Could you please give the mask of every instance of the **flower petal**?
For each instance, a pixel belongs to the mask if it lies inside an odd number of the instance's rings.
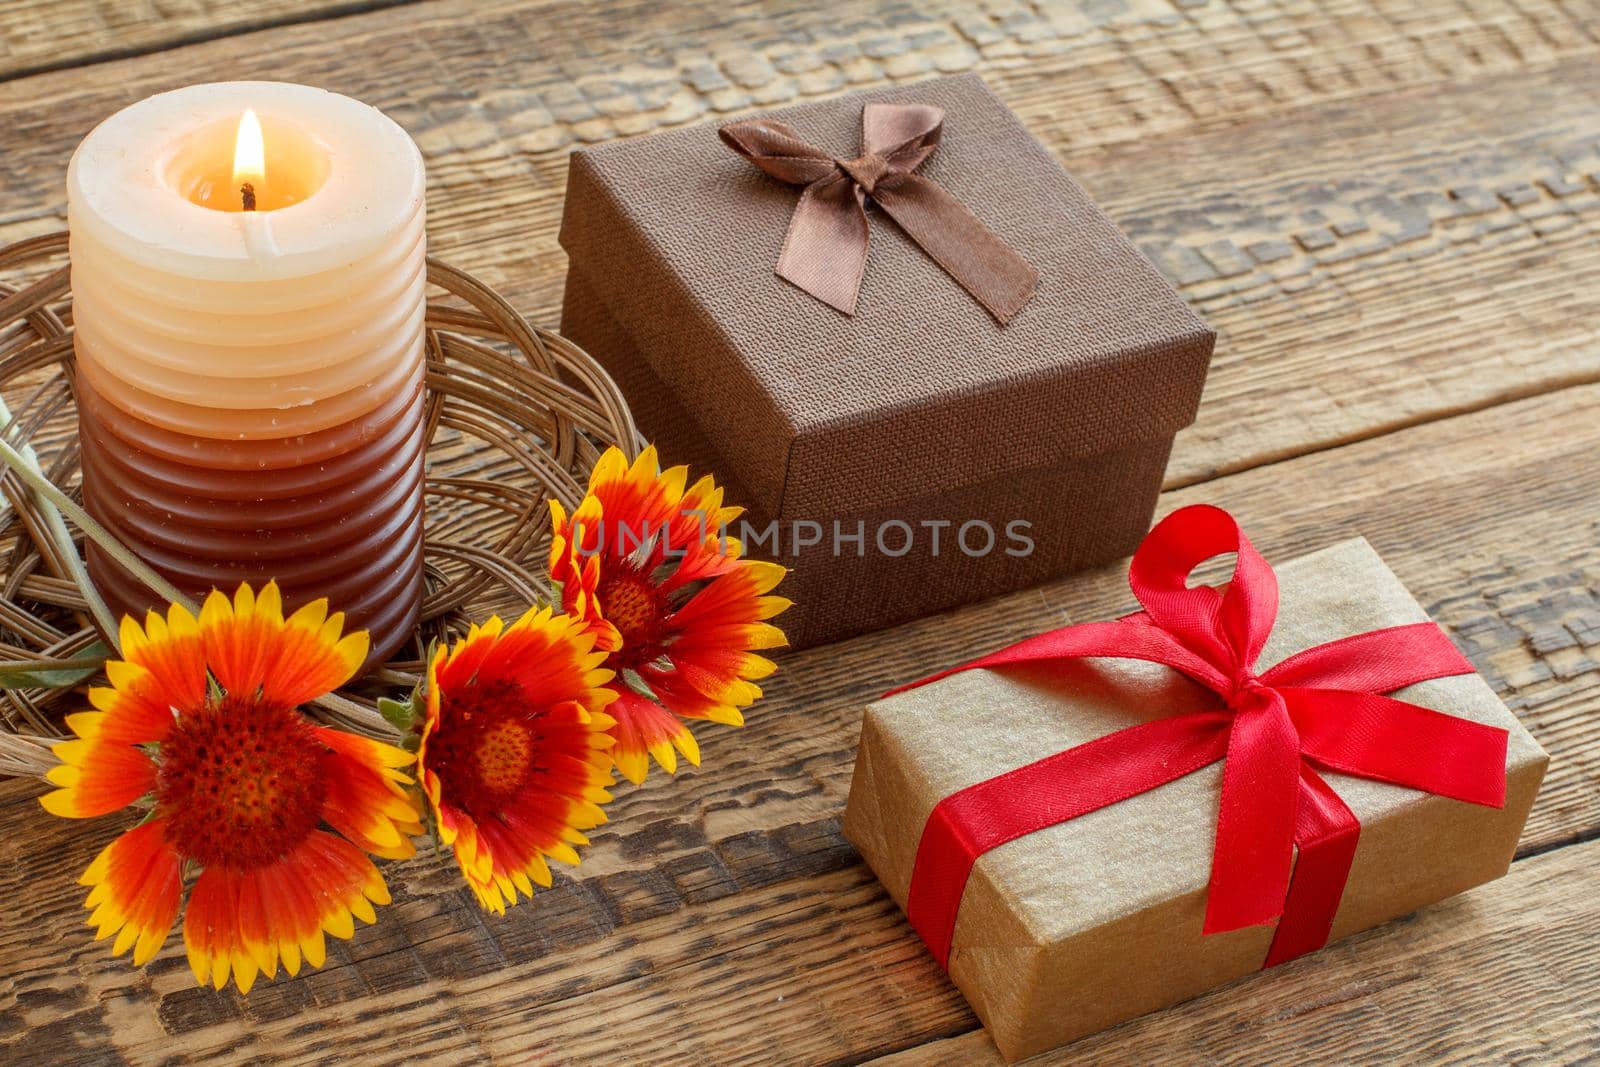
[[[191,891],[185,917],[183,935],[191,969],[200,985],[209,984],[220,991],[233,975],[241,992],[248,992],[254,981],[256,968],[245,952],[239,927],[239,876],[225,868],[214,867],[203,870]]]
[[[611,716],[601,710],[616,699],[592,633],[575,619],[546,608],[529,611],[507,628],[495,621],[468,634],[446,654],[437,654],[432,667],[418,759],[423,789],[437,821],[441,843],[451,846],[464,878],[482,907],[497,913],[551,881],[546,856],[574,864],[579,858],[574,846],[588,843],[580,831],[605,821],[600,804],[609,801]]]
[[[625,688],[618,688],[619,698],[607,708],[607,713],[616,721],[610,732],[616,743],[610,751],[619,771],[634,785],[643,783],[648,773],[650,755],[669,773],[676,773],[675,749],[698,766],[699,752],[687,727],[675,716],[660,705]]]
[[[286,621],[282,614],[281,595],[275,582],[269,582],[257,597],[248,584],[241,584],[231,601],[215,589],[203,604],[199,625],[207,665],[225,691],[246,696],[260,691],[264,699],[287,706],[296,706],[331,691],[348,681],[366,658],[370,643],[364,631],[342,636],[343,614],[329,615],[326,600],[318,600],[299,609]]]
[[[213,589],[203,603],[199,621],[207,668],[226,692],[247,696],[256,692],[269,652],[272,619],[265,613],[257,614],[255,593],[247,583],[241,583],[231,600],[220,591]]]
[[[552,577],[562,582],[563,606],[592,631],[595,651],[611,655],[602,665],[619,673],[625,667],[642,679],[653,697],[621,702],[612,711],[613,758],[624,776],[637,783],[646,776],[651,759],[671,772],[679,758],[698,760],[693,737],[675,715],[737,725],[743,722],[742,710],[763,695],[756,681],[773,673],[775,664],[757,652],[787,644],[783,631],[768,621],[790,606],[788,599],[770,594],[788,572],[780,564],[743,558],[743,546],[723,529],[742,511],[724,502],[724,492],[709,475],[688,486],[684,467],[662,471],[653,446],[629,465],[619,450],[609,450],[595,466],[585,498],[569,520],[563,507],[553,506]],[[592,516],[605,538],[588,538],[577,519]],[[661,535],[641,546],[641,531],[658,527]]]
[[[122,834],[102,850],[79,881],[92,887],[84,905],[93,909],[89,922],[97,927],[96,940],[118,934],[112,953],[117,956],[133,947],[133,964],[140,967],[154,956],[164,942],[176,918],[181,898],[180,859],[164,839],[164,821],[156,818]]]
[[[502,681],[513,682],[521,688],[521,697],[529,707],[541,707],[564,701],[587,696],[586,703],[600,703],[604,700],[599,691],[608,679],[608,672],[592,669],[590,652],[595,643],[594,636],[567,614],[554,614],[546,608],[527,612],[500,635],[491,655],[485,655],[478,670],[479,681],[485,684]]]
[[[366,660],[370,647],[370,637],[364,630],[342,635],[344,616],[339,612],[329,617],[327,600],[319,599],[302,607],[284,622],[278,633],[273,654],[262,675],[261,682],[264,698],[288,705],[299,705],[339,688],[352,678]]]
[[[436,672],[439,685],[448,688],[465,685],[470,681],[492,649],[503,628],[503,621],[496,615],[480,626],[475,625],[470,628],[468,635],[453,646],[444,662],[438,668]]]
[[[416,854],[410,836],[423,834],[419,811],[410,793],[401,785],[411,780],[396,769],[410,765],[414,757],[398,747],[319,726],[317,736],[334,751],[325,780],[324,821],[366,852],[392,859],[404,859]]]
[[[247,993],[259,974],[274,977],[280,957],[289,972],[297,973],[302,961],[318,968],[325,962],[324,932],[343,938],[352,936],[355,916],[368,923],[375,917],[371,905],[390,902],[381,875],[366,856],[352,844],[324,831],[314,831],[296,850],[274,865],[242,873],[211,867],[202,873],[192,892],[183,934],[196,980],[223,988],[231,973],[241,993]]]
[[[144,629],[127,616],[123,619],[120,632],[123,659],[108,661],[105,668],[110,686],[90,688],[89,700],[100,714],[82,713],[69,717],[68,724],[80,737],[127,745],[162,741],[173,727],[174,709],[184,710],[198,706],[205,700],[207,679],[204,649],[197,621],[182,606],[172,604],[165,617],[153,611],[148,614]]]
[[[154,611],[148,612],[143,630],[130,617],[124,617],[120,628],[121,660],[148,674],[148,692],[155,695],[156,709],[163,714],[152,716],[152,724],[162,732],[170,725],[169,707],[188,708],[204,700],[207,682],[204,646],[197,621],[184,607],[173,603],[164,616]],[[121,690],[117,677],[111,676],[113,686]],[[158,740],[142,737],[137,740]]]
[[[122,743],[104,741],[94,736],[91,727],[91,738],[58,742],[51,751],[62,762],[47,773],[48,780],[61,787],[38,798],[43,807],[55,815],[71,818],[95,817],[121,809],[152,790],[156,782],[156,764],[142,751]]]

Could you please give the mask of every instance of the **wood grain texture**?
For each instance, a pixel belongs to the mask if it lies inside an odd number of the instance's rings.
[[[28,834],[0,838],[0,897],[16,903],[0,916],[0,957],[11,963],[0,994],[0,1057],[42,1047],[73,1056],[113,1050],[136,1063],[166,1057],[239,1059],[266,1052],[303,1060],[364,1040],[378,1054],[606,1062],[699,1053],[714,1059],[841,1060],[881,1053],[970,1030],[973,1018],[837,831],[863,702],[893,684],[1050,625],[1111,615],[1130,604],[1120,566],[789,659],[745,730],[701,730],[706,769],[623,792],[574,878],[499,921],[480,915],[445,863],[427,857],[389,868],[397,900],[377,924],[336,947],[325,970],[260,986],[247,998],[194,988],[176,939],[144,973],[112,958],[83,931],[73,875],[119,827],[116,818],[76,823],[37,817],[31,783],[0,786],[0,820],[27,818]],[[1600,513],[1592,457],[1600,446],[1600,386],[1584,386],[1398,432],[1167,494],[1162,510],[1205,499],[1233,508],[1268,558],[1286,558],[1361,531],[1461,643],[1555,758],[1523,848],[1539,853],[1600,832],[1600,723],[1591,712],[1600,696]],[[1509,1003],[1532,997],[1551,1013],[1585,1011],[1585,986],[1548,990],[1548,974],[1531,965],[1493,987]],[[1438,973],[1416,983],[1413,1013],[1446,1013],[1452,1005],[1430,982],[1464,982],[1483,967],[1445,946],[1431,950]],[[1439,1038],[1437,1030],[1393,1027],[1372,1038],[1387,1057],[1402,1057]],[[1514,932],[1523,919],[1496,906],[1481,921]],[[1587,912],[1539,920],[1580,930]],[[1162,1048],[1181,1056],[1192,1037],[1178,1032]],[[50,1026],[48,1043],[24,1036],[29,1025]]]
[[[291,26],[0,84],[0,127],[11,131],[0,187],[0,242],[60,227],[64,165],[78,138],[109,112],[150,92],[204,79],[263,77],[309,80],[380,105],[416,136],[428,159],[432,248],[497,287],[534,318],[554,319],[566,266],[556,240],[570,146],[942,70],[979,69],[1223,335],[1200,421],[1180,439],[1168,477],[1176,485],[1600,375],[1600,350],[1586,340],[1600,324],[1600,241],[1600,18],[1590,4],[1497,1],[1428,7],[1360,0],[1179,6],[1160,0],[1092,5],[851,4],[848,16],[802,4],[490,3],[470,6],[446,0],[317,24]]]
[[[1206,499],[1233,508],[1270,559],[1364,533],[1555,756],[1511,878],[1297,964],[1078,1044],[1064,1058],[1137,1062],[1245,1059],[1576,1061],[1600,1053],[1590,935],[1600,924],[1584,886],[1600,831],[1600,345],[1600,8],[1586,0],[1104,0],[1093,4],[874,0],[829,8],[796,1],[679,4],[437,0],[326,21],[239,32],[314,12],[316,3],[21,1],[0,9],[0,242],[61,227],[65,161],[81,135],[112,110],[149,93],[198,80],[267,77],[319,83],[383,107],[418,137],[428,161],[433,249],[493,284],[534,317],[554,318],[566,265],[555,239],[571,146],[944,71],[978,69],[1223,334],[1199,422],[1179,438],[1163,510]],[[176,940],[142,973],[89,940],[73,879],[120,823],[43,819],[32,783],[1,783],[0,850],[0,1059],[72,1063],[331,1058],[529,1061],[852,1061],[903,1049],[899,1062],[981,1062],[993,1053],[967,1010],[838,832],[863,701],[894,684],[1056,624],[1108,616],[1130,605],[1121,565],[880,634],[788,657],[746,730],[701,730],[706,769],[623,791],[581,869],[502,921],[481,915],[445,863],[429,857],[389,867],[396,903],[313,973],[259,985],[248,998],[194,988]],[[7,74],[144,50],[153,53],[5,80]],[[41,31],[71,45],[40,59]]]
[[[44,71],[75,67],[119,57],[151,53],[176,46],[281,25],[329,18],[391,6],[409,0],[251,0],[247,4],[220,0],[8,0],[0,14],[0,82]]]
[[[1184,1062],[1224,1065],[1292,1062],[1477,1064],[1492,1063],[1542,1064],[1590,1061],[1600,1047],[1600,969],[1593,967],[1591,933],[1600,927],[1600,906],[1589,886],[1600,857],[1600,842],[1591,842],[1517,863],[1508,877],[1273,971],[1241,980],[1175,1008],[1142,1018],[1025,1061],[1032,1067],[1062,1064],[1132,1065]],[[981,1029],[874,1060],[873,1067],[1002,1065],[993,1043]]]

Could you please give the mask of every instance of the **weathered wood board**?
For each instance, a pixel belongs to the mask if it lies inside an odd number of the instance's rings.
[[[430,3],[235,36],[139,57],[0,83],[0,128],[11,132],[0,182],[0,241],[60,228],[65,164],[77,140],[105,115],[142,95],[194,81],[251,77],[306,80],[364,98],[394,115],[422,144],[430,172],[430,237],[434,251],[499,288],[531,314],[554,319],[566,264],[555,240],[570,146],[878,82],[978,68],[1223,334],[1200,422],[1181,437],[1168,477],[1175,485],[1562,384],[1600,379],[1591,293],[1600,283],[1600,40],[1586,7],[1495,5],[1416,18],[1381,4],[1298,4],[1278,14],[1223,3],[1176,9],[1164,1],[1108,5],[1100,17],[1056,7],[851,5],[849,18],[803,4],[694,6]]]
[[[13,961],[0,1022],[17,1021],[14,1051],[40,1046],[24,1029],[35,1018],[59,1049],[113,1047],[141,1062],[178,1049],[197,1056],[314,1055],[397,1039],[396,1053],[507,1056],[528,1052],[581,1062],[674,1055],[686,1048],[727,1057],[774,1048],[799,1061],[861,1058],[971,1029],[972,1017],[837,830],[863,701],[891,685],[1032,631],[1125,610],[1130,602],[1121,568],[1114,567],[885,633],[792,656],[744,730],[701,730],[705,769],[623,792],[576,876],[500,921],[479,914],[445,861],[422,857],[393,869],[396,903],[379,923],[332,951],[328,968],[295,981],[261,985],[247,998],[195,988],[176,940],[141,974],[88,939],[71,877],[118,828],[115,818],[75,824],[34,815],[31,783],[0,786],[0,819],[27,819],[28,833],[0,838],[0,896],[16,903],[0,917],[0,957]],[[1268,558],[1285,558],[1361,531],[1458,640],[1555,758],[1522,847],[1539,854],[1594,835],[1600,810],[1600,661],[1600,507],[1588,472],[1600,440],[1600,386],[1582,386],[1324,451],[1167,494],[1162,510],[1205,499],[1234,509]],[[1454,1010],[1438,985],[1481,977],[1483,962],[1444,944],[1425,951],[1441,971],[1415,986],[1420,1018]],[[1586,985],[1547,990],[1532,959],[1523,996],[1539,996],[1544,1012],[1585,1016],[1595,1009]],[[1569,954],[1583,951],[1590,894],[1574,892],[1540,926],[1569,930]],[[1522,912],[1486,909],[1481,922],[1521,930]],[[1393,1054],[1440,1039],[1439,1031],[1419,1030]],[[1338,947],[1329,953],[1364,975],[1369,962]],[[1214,1008],[1209,1024],[1232,1032],[1231,1011]],[[1196,1038],[1179,1030],[1168,1047],[1180,1051]],[[1514,999],[1514,975],[1491,994]]]
[[[566,263],[555,241],[570,147],[884,82],[979,69],[1222,334],[1200,420],[1178,440],[1162,510],[1206,499],[1234,509],[1264,552],[1277,559],[1364,533],[1552,752],[1551,770],[1510,878],[1287,967],[1077,1044],[1060,1061],[1273,1060],[1574,1061],[1600,1054],[1591,881],[1600,826],[1600,155],[1600,6],[1586,0],[1399,3],[1386,0],[1130,0],[1101,3],[697,3],[430,0],[416,3],[12,0],[0,14],[0,243],[61,227],[66,158],[94,122],[141,95],[200,80],[265,77],[321,83],[384,107],[419,139],[430,167],[430,239],[436,252],[498,287],[534,317],[554,317]],[[0,783],[0,1058],[73,1063],[257,1057],[613,1062],[685,1059],[982,1063],[994,1053],[967,1010],[838,832],[862,702],[895,683],[1049,626],[1111,615],[1130,606],[1121,565],[878,635],[790,656],[745,730],[701,730],[706,769],[624,791],[575,875],[501,921],[479,914],[444,862],[425,857],[391,869],[397,903],[314,973],[259,986],[248,998],[194,988],[176,939],[144,973],[88,940],[75,876],[120,824],[43,818],[31,783]]]

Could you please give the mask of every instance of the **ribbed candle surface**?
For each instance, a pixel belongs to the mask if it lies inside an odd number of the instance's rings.
[[[80,145],[68,173],[69,218],[84,496],[88,511],[172,584],[193,595],[277,579],[289,609],[323,595],[355,627],[372,631],[374,663],[394,652],[413,632],[422,591],[425,241],[422,160],[410,138],[381,112],[334,93],[276,82],[193,86],[142,101],[106,120]],[[153,593],[92,546],[90,572],[115,611],[138,613],[159,605]],[[231,169],[235,134],[246,107],[261,117],[266,173],[249,176],[248,200]]]

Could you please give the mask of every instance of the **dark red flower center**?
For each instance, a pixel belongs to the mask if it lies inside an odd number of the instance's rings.
[[[666,623],[666,606],[658,587],[636,570],[624,569],[603,579],[596,593],[603,617],[618,630],[623,642],[620,658],[623,666],[635,666],[655,660],[662,652],[661,639]]]
[[[521,685],[502,679],[488,684],[475,681],[447,693],[448,711],[427,741],[427,766],[440,777],[443,796],[479,820],[499,810],[516,797],[538,768],[537,757],[541,747],[536,721],[536,711],[528,708]]]
[[[171,732],[161,745],[155,797],[158,814],[167,820],[166,836],[180,854],[205,866],[221,866],[243,871],[274,863],[293,851],[321,821],[329,750],[318,741],[311,725],[297,709],[232,695],[180,714]]]

